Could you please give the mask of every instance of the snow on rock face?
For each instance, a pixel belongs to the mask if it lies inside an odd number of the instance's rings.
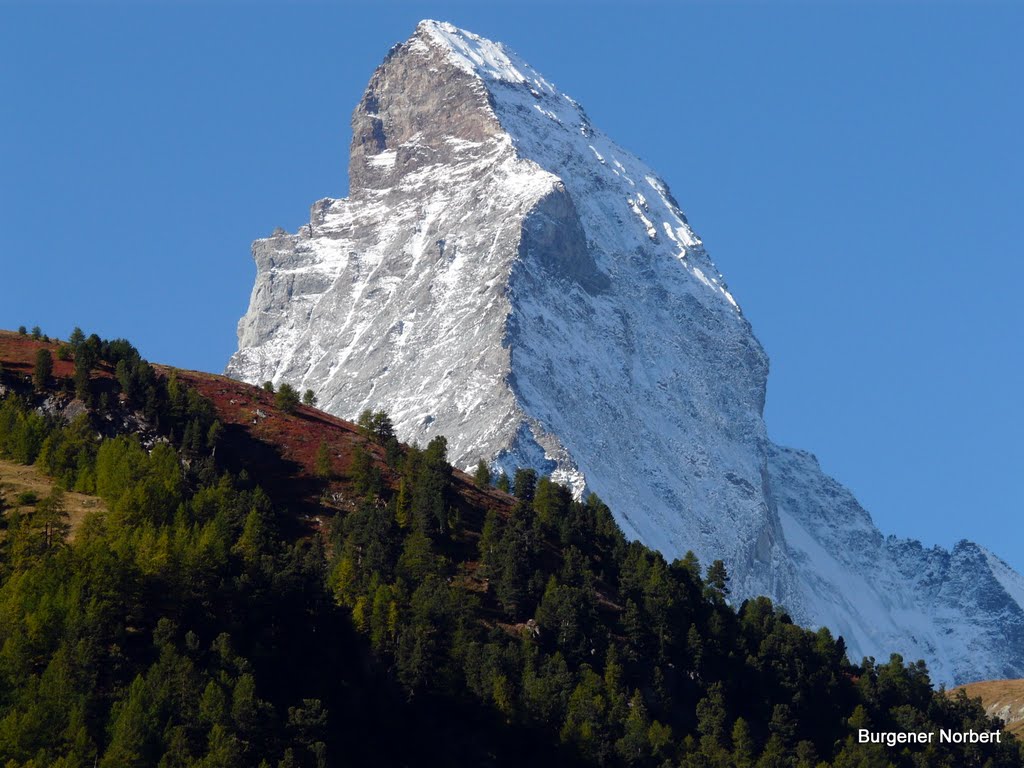
[[[865,511],[848,490],[822,472],[815,458],[806,452],[770,446],[768,465],[772,498],[782,522],[786,544],[799,573],[804,617],[843,636],[854,658],[868,654],[887,661],[889,653],[900,652],[907,660],[926,659],[933,679],[947,683],[1020,677],[1024,642],[1024,580],[997,557],[971,542],[960,541],[951,552],[939,548],[925,549],[919,542],[883,537]]]
[[[424,443],[439,433],[447,436],[452,463],[468,468],[484,457],[506,470],[531,465],[582,492],[593,490],[609,503],[624,531],[674,558],[691,548],[704,562],[725,559],[737,597],[768,594],[805,624],[826,624],[845,636],[853,654],[924,656],[945,681],[975,679],[988,669],[1024,670],[1024,658],[995,639],[1001,615],[1020,618],[1021,578],[980,549],[928,554],[884,539],[852,497],[805,455],[772,447],[761,419],[769,361],[663,179],[593,126],[580,106],[505,47],[443,23],[424,21],[409,40],[394,47],[374,75],[353,115],[349,198],[315,203],[308,226],[253,243],[258,276],[227,373],[246,382],[283,381],[316,391],[322,408],[350,419],[365,408],[387,409],[402,440]],[[956,580],[966,578],[985,592],[985,606],[971,602]],[[918,585],[920,559],[927,560],[934,581]],[[943,591],[954,598],[954,605],[938,603]],[[969,570],[953,574],[953,560]]]

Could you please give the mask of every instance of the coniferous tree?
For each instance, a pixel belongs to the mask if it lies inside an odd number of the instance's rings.
[[[53,360],[50,351],[46,349],[40,349],[36,352],[33,376],[33,383],[36,390],[41,392],[45,390],[53,371]]]
[[[477,486],[482,487],[489,487],[491,482],[491,471],[484,459],[480,459],[474,473],[474,481]]]
[[[290,414],[294,412],[300,401],[298,393],[289,383],[283,382],[277,390],[275,397],[275,405],[284,412]]]
[[[524,503],[532,503],[537,480],[537,472],[531,468],[519,468],[515,471],[513,486],[513,494]]]
[[[333,465],[331,453],[329,446],[325,442],[321,442],[317,451],[314,470],[317,477],[326,480],[330,479],[333,475]]]
[[[723,598],[727,597],[730,592],[728,584],[730,580],[723,560],[716,560],[708,567],[707,576],[707,586],[713,593]]]

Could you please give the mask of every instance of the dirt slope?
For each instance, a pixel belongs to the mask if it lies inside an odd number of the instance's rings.
[[[980,698],[988,715],[1002,718],[1007,724],[1006,730],[1024,738],[1024,679],[1017,680],[1001,680],[972,683],[952,689],[948,693],[953,694],[960,690],[964,690],[969,698]]]

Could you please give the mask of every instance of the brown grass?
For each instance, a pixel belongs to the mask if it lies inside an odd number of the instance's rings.
[[[16,497],[23,492],[33,492],[41,499],[50,494],[54,486],[54,481],[44,475],[33,466],[28,466],[0,459],[0,487],[9,506],[16,509]],[[75,492],[65,492],[65,507],[69,517],[72,538],[87,514],[104,509],[102,501],[97,497]]]
[[[980,698],[987,714],[1001,718],[1007,723],[1006,730],[1024,739],[1024,679],[1001,680],[971,683],[949,690],[951,695],[963,689],[969,698]]]

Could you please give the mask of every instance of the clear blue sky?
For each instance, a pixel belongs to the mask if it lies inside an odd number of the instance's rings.
[[[441,18],[505,42],[583,104],[597,125],[650,162],[665,177],[726,278],[772,359],[767,416],[775,440],[815,451],[825,468],[852,488],[885,531],[948,546],[963,536],[978,540],[1024,571],[1022,364],[1022,97],[1024,13],[1010,3],[494,3],[161,3],[31,4],[0,2],[0,327],[37,324],[60,336],[77,324],[106,336],[128,336],[153,360],[219,372],[234,348],[234,326],[245,308],[254,274],[248,243],[280,225],[294,231],[317,198],[344,195],[349,115],[377,62],[424,17]]]

